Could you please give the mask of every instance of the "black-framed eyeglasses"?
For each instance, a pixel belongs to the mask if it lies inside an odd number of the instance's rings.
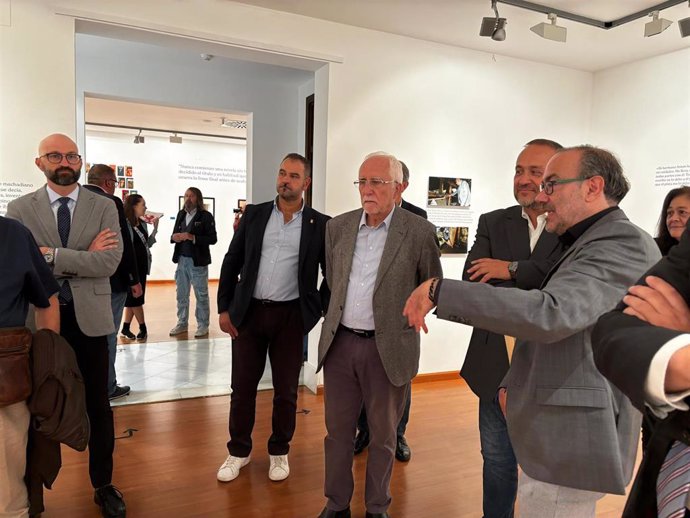
[[[52,153],[48,153],[41,156],[39,158],[45,157],[50,163],[54,164],[58,164],[62,162],[64,157],[68,163],[74,165],[82,161],[81,155],[74,153],[60,154],[62,153],[53,152]]]
[[[590,178],[574,178],[572,179],[562,179],[545,181],[541,182],[540,187],[540,191],[544,192],[547,196],[553,194],[554,189],[555,185],[571,183],[576,182],[582,182]]]
[[[384,180],[380,178],[376,178],[366,179],[362,178],[357,181],[353,181],[354,185],[363,188],[368,185],[373,188],[377,188],[382,186],[388,184],[395,182],[395,180]]]

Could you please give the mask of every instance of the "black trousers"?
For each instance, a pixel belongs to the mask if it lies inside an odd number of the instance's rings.
[[[297,391],[303,358],[303,321],[298,300],[281,303],[266,304],[253,299],[245,320],[238,330],[238,337],[232,341],[232,387],[229,426],[230,440],[227,445],[230,454],[239,457],[248,457],[252,449],[252,433],[255,421],[256,396],[258,384],[264,371],[267,353],[271,364],[272,378],[274,391],[272,421],[272,434],[268,442],[269,455],[284,455],[288,453],[296,422]]]
[[[92,485],[96,488],[111,484],[113,468],[114,436],[113,415],[108,397],[108,351],[107,336],[90,337],[82,333],[76,319],[73,303],[60,306],[61,334],[71,346],[75,352],[78,365],[84,379],[85,387],[87,413],[90,421],[91,431],[88,447],[89,453],[89,473]]]

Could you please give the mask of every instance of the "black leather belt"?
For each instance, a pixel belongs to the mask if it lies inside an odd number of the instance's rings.
[[[252,302],[265,306],[278,306],[291,304],[295,303],[299,301],[299,299],[295,299],[286,301],[274,301],[267,299],[260,299],[252,298]]]
[[[365,338],[369,339],[375,337],[375,330],[367,330],[353,329],[341,324],[338,326],[343,330],[353,334],[361,338]]]

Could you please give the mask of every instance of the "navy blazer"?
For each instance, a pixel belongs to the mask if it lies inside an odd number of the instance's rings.
[[[247,205],[222,264],[217,298],[219,314],[228,310],[233,325],[238,329],[244,320],[255,289],[258,273],[264,233],[274,206],[274,201],[253,205]],[[325,278],[325,256],[324,241],[326,222],[331,218],[309,207],[305,206],[302,213],[302,224],[299,251],[298,274],[299,297],[305,335],[310,331],[326,311],[330,294]],[[319,267],[325,279],[317,290],[317,284]]]
[[[193,249],[193,258],[194,266],[206,266],[211,264],[211,256],[209,246],[217,243],[217,236],[214,217],[211,213],[205,210],[197,210],[191,222],[192,227],[190,231],[195,237]],[[174,227],[173,233],[186,232],[185,220],[187,212],[184,209],[179,211]],[[178,262],[180,254],[180,243],[176,243],[171,238],[171,243],[175,244],[174,253],[172,259],[174,263]]]
[[[427,212],[423,209],[417,206],[402,199],[401,202],[401,208],[409,211],[425,219],[428,219]]]
[[[488,258],[518,262],[517,276],[515,280],[491,280],[490,284],[502,287],[516,287],[522,289],[538,289],[548,272],[562,254],[563,249],[557,235],[543,231],[533,251],[530,251],[528,223],[522,216],[522,208],[518,205],[507,208],[496,210],[480,216],[474,244],[467,257],[463,273],[463,280],[469,280],[468,270],[475,259]],[[474,328],[461,374],[475,394],[480,398],[489,399],[493,398],[509,367],[509,360],[504,336],[478,328]]]

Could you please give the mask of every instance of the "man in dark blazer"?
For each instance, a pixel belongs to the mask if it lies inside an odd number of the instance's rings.
[[[437,317],[518,337],[507,375],[500,385],[506,387],[501,399],[512,444],[521,470],[518,483],[520,514],[534,518],[559,516],[594,518],[597,501],[606,493],[623,494],[632,475],[639,438],[641,416],[626,397],[606,380],[593,363],[590,335],[598,317],[621,298],[627,288],[660,258],[659,250],[651,237],[629,221],[618,204],[630,188],[617,159],[608,151],[590,146],[579,146],[558,151],[548,162],[536,201],[543,202],[548,213],[546,231],[558,234],[567,249],[547,275],[540,289],[521,290],[448,279],[425,282],[412,294],[405,308],[409,323],[417,329],[426,327],[423,316],[436,305]]]
[[[277,197],[272,201],[256,205],[247,205],[223,262],[218,291],[219,322],[221,329],[232,337],[232,387],[229,426],[228,457],[217,472],[218,481],[227,482],[233,480],[250,460],[257,388],[264,370],[267,352],[270,360],[274,392],[272,426],[272,434],[267,444],[270,459],[269,478],[275,481],[283,480],[289,476],[288,453],[296,422],[296,404],[300,370],[303,362],[303,336],[311,330],[321,317],[328,303],[328,288],[325,282],[317,289],[319,266],[325,272],[324,236],[328,217],[305,205],[303,197],[311,182],[309,163],[300,154],[290,153],[281,162],[277,177]]]
[[[326,233],[326,278],[331,291],[331,298],[319,340],[318,369],[324,368],[325,416],[328,434],[325,440],[325,495],[328,501],[318,518],[349,518],[354,484],[352,468],[356,422],[363,404],[366,409],[371,432],[367,464],[365,500],[367,518],[387,518],[391,497],[389,488],[396,441],[396,428],[402,415],[410,382],[419,369],[420,335],[407,325],[402,313],[405,300],[417,285],[441,272],[440,253],[436,243],[434,225],[396,206],[402,183],[402,167],[394,156],[379,152],[366,157],[359,170],[358,184],[362,208],[338,216],[328,223]]]
[[[671,249],[668,255],[648,271],[614,311],[602,316],[594,329],[592,345],[596,366],[642,411],[649,407],[656,416],[650,439],[623,513],[624,518],[656,517],[659,504],[656,488],[661,469],[671,448],[679,443],[690,444],[690,415],[687,396],[690,392],[690,297],[690,233],[687,229],[682,236],[679,245]],[[676,508],[680,516],[689,516],[687,494],[679,493]],[[681,465],[690,466],[690,457],[686,455]],[[672,514],[673,509],[665,508],[661,515]],[[686,507],[685,514],[680,514],[682,507]]]
[[[406,403],[403,414],[397,427],[397,437],[395,453],[395,458],[402,462],[408,462],[411,457],[411,451],[405,437],[406,428],[408,423],[411,404],[411,390],[408,390]],[[401,186],[401,191],[398,199],[396,199],[396,205],[427,220],[427,212],[423,209],[402,199],[402,195],[409,185],[409,169],[403,161],[399,161],[402,168],[403,180]],[[355,456],[359,454],[368,446],[370,439],[369,429],[366,415],[366,411],[363,406],[357,424],[358,432],[355,440],[354,449]]]
[[[131,290],[134,297],[140,296],[142,291],[137,269],[131,235],[125,215],[122,201],[114,195],[117,178],[114,170],[106,164],[93,164],[89,170],[87,177],[88,184],[84,185],[86,189],[111,200],[117,208],[121,237],[123,244],[123,254],[117,269],[110,278],[111,292],[111,302],[115,331],[108,335],[109,367],[108,386],[109,399],[114,400],[128,395],[131,387],[118,385],[115,367],[117,348],[117,336],[128,291]]]
[[[543,205],[535,201],[547,162],[563,146],[551,140],[537,139],[527,143],[517,158],[513,180],[514,196],[519,205],[480,215],[474,244],[467,257],[463,273],[463,280],[486,282],[494,286],[538,289],[547,273],[562,253],[562,246],[556,234],[544,232],[546,217]],[[476,327],[473,331],[461,373],[474,393],[479,397],[479,424],[481,448],[483,459],[483,518],[511,518],[517,493],[517,462],[511,445],[505,420],[498,404],[497,393],[501,382],[507,373],[510,362],[505,336]]]
[[[209,328],[210,312],[208,289],[208,266],[211,262],[210,245],[217,243],[217,234],[213,215],[204,208],[203,195],[197,187],[191,187],[186,190],[184,198],[184,208],[178,212],[170,242],[175,243],[173,261],[178,266],[175,273],[177,306],[177,323],[169,334],[175,336],[187,332],[188,326],[190,290],[193,286],[196,300],[195,316],[197,321],[197,329],[194,335],[195,338],[206,336]]]
[[[91,430],[89,441],[89,471],[91,483],[95,490],[94,498],[105,518],[125,518],[126,510],[122,494],[112,484],[114,440],[113,416],[108,397],[108,352],[107,335],[114,331],[111,303],[109,278],[116,270],[121,258],[122,250],[117,211],[112,202],[79,186],[82,163],[76,143],[66,135],[52,134],[41,141],[35,163],[47,179],[46,185],[9,203],[7,209],[7,217],[19,220],[30,230],[60,286],[59,296],[60,310],[60,332],[74,350],[84,381],[87,409]]]

